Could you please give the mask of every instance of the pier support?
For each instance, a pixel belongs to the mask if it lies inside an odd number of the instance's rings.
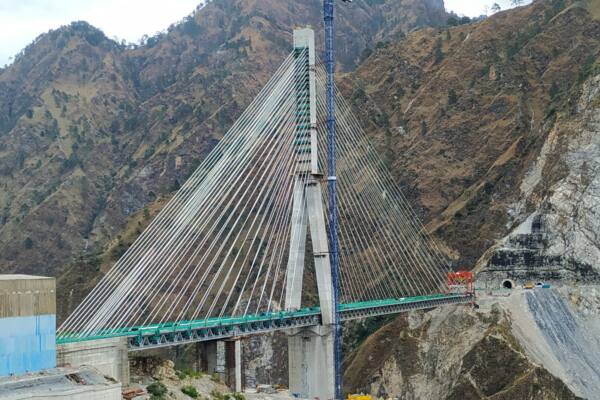
[[[243,392],[242,356],[241,339],[237,338],[233,340],[223,341],[211,341],[198,343],[197,353],[199,356],[198,364],[200,365],[200,369],[210,374],[217,374],[221,380],[225,383],[233,390],[237,392]]]
[[[326,400],[333,399],[335,393],[334,370],[334,332],[332,326],[316,326],[308,328],[297,329],[288,334],[289,374],[289,384],[290,392],[294,397]]]

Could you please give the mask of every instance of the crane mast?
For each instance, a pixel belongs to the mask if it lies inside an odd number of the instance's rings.
[[[323,6],[324,10],[325,47],[326,89],[327,122],[328,140],[327,156],[328,162],[328,191],[329,237],[331,272],[333,291],[334,330],[335,399],[341,400],[343,398],[342,389],[341,324],[339,310],[339,267],[337,225],[337,190],[336,185],[337,181],[336,172],[336,127],[334,81],[335,66],[334,45],[334,22],[335,0],[324,0]]]

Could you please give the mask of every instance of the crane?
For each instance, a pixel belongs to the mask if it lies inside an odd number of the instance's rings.
[[[329,221],[329,237],[332,282],[333,290],[333,308],[335,312],[334,331],[335,399],[341,400],[343,396],[342,391],[342,350],[341,323],[339,309],[339,296],[340,292],[339,281],[339,269],[337,225],[336,158],[336,128],[334,82],[335,67],[334,44],[334,18],[335,0],[323,0],[325,39],[325,63],[327,76],[326,85],[327,122],[328,140],[328,185],[329,201],[328,205]],[[353,0],[342,0],[347,4]]]

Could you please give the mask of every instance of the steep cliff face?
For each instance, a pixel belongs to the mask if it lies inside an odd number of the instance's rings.
[[[600,344],[599,336],[600,332],[598,305],[598,287],[586,285],[576,288],[567,288],[529,291],[523,296],[517,296],[511,307],[516,336],[523,343],[527,353],[537,362],[545,366],[553,374],[561,379],[576,393],[585,398],[592,399],[596,397],[600,389]],[[525,315],[518,316],[525,310]]]
[[[579,98],[574,100],[571,112],[558,115],[536,161],[527,172],[519,188],[521,198],[510,208],[513,223],[517,227],[497,245],[490,249],[480,262],[481,271],[480,276],[483,280],[498,280],[504,278],[512,278],[520,280],[555,280],[566,279],[573,282],[597,282],[600,278],[600,236],[600,213],[599,209],[600,187],[600,74],[591,77],[583,84]]]
[[[394,397],[406,399],[523,399],[578,399],[565,384],[542,367],[531,362],[520,344],[512,334],[510,315],[503,307],[495,305],[487,311],[475,311],[460,306],[399,317],[367,339],[348,360],[344,378],[345,389],[352,392],[363,391],[382,397]]]
[[[421,323],[410,324],[417,317],[400,318],[373,334],[346,361],[345,383],[348,390],[409,399],[431,398],[448,399],[549,399],[596,398],[598,352],[597,286],[574,288],[570,285],[598,281],[598,130],[598,97],[600,26],[597,19],[600,2],[537,1],[531,6],[501,13],[478,24],[446,30],[420,30],[398,43],[380,49],[343,82],[343,91],[361,106],[356,108],[406,192],[419,205],[430,230],[443,240],[458,265],[477,265],[479,284],[495,286],[506,277],[518,282],[551,280],[566,285],[557,291],[533,292],[479,302],[498,302],[497,313],[445,309],[425,314]]]

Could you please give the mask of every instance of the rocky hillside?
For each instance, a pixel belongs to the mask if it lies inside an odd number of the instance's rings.
[[[446,18],[441,0],[371,0],[340,7],[338,33],[340,69],[347,72],[340,83],[410,200],[457,265],[478,266],[481,281],[495,283],[499,278],[593,280],[599,277],[600,219],[598,215],[600,106],[600,0],[539,0],[529,6],[499,13],[481,22],[453,27],[441,27]],[[59,275],[59,308],[64,317],[100,274],[120,256],[199,161],[212,148],[290,49],[291,26],[308,23],[319,26],[321,2],[317,0],[215,0],[163,33],[134,48],[116,44],[82,21],[41,36],[0,74],[0,270]],[[582,343],[596,343],[581,332],[597,330],[598,299],[572,293],[561,296],[532,296],[524,303],[477,312],[460,307],[402,316],[377,330],[377,324],[348,329],[345,384],[348,391],[366,390],[381,396],[447,399],[574,399],[587,394],[584,381],[573,376],[594,377],[597,353],[574,359]],[[249,341],[247,361],[256,382],[284,379],[284,340],[263,338]],[[583,313],[582,322],[565,311],[560,320],[545,323],[568,298]],[[530,307],[524,319],[515,311]],[[571,351],[551,351],[563,347]]]
[[[354,392],[363,391],[385,398],[458,400],[463,399],[518,399],[522,400],[579,399],[570,388],[541,365],[531,362],[527,351],[515,337],[511,321],[511,313],[503,305],[495,304],[483,312],[456,307],[399,317],[370,336],[357,351],[348,358],[344,380],[347,391]]]
[[[588,271],[592,260],[597,260],[598,241],[594,232],[598,225],[597,212],[591,206],[597,157],[592,138],[598,136],[598,125],[593,116],[597,101],[591,78],[599,73],[600,27],[600,1],[549,0],[535,2],[530,6],[498,13],[481,22],[447,29],[425,29],[410,35],[405,39],[379,49],[344,81],[343,89],[360,111],[363,122],[376,140],[403,188],[428,223],[429,230],[441,238],[457,265],[472,267],[485,252],[536,212],[548,212],[543,225],[552,226],[556,240],[542,244],[550,249],[547,258],[562,254],[561,245],[567,250],[564,258],[555,262]],[[488,254],[495,264],[510,265],[518,257],[527,264],[529,255]],[[532,252],[540,245],[531,239]]]
[[[290,50],[291,30],[295,25],[320,25],[321,2],[317,0],[299,2],[291,0],[218,0],[209,3],[164,33],[148,38],[139,46],[122,46],[106,38],[102,32],[84,22],[78,22],[42,35],[16,57],[14,64],[0,72],[0,270],[55,275],[74,260],[91,259],[112,241],[117,255],[126,245],[121,235],[128,218],[171,193],[210,150]],[[365,50],[382,41],[400,37],[416,27],[441,25],[447,19],[442,0],[383,0],[360,2],[340,8],[338,23],[340,68],[353,68]],[[97,271],[98,261],[93,259],[87,266]]]
[[[537,159],[527,172],[519,188],[520,198],[511,208],[515,215],[514,227],[508,236],[487,251],[479,262],[480,279],[492,282],[505,278],[511,278],[522,282],[526,280],[554,280],[565,278],[572,282],[587,283],[600,280],[600,269],[597,262],[600,257],[600,217],[597,208],[600,193],[600,73],[584,82],[579,98],[575,100],[570,113],[558,115],[555,124],[545,141]]]

